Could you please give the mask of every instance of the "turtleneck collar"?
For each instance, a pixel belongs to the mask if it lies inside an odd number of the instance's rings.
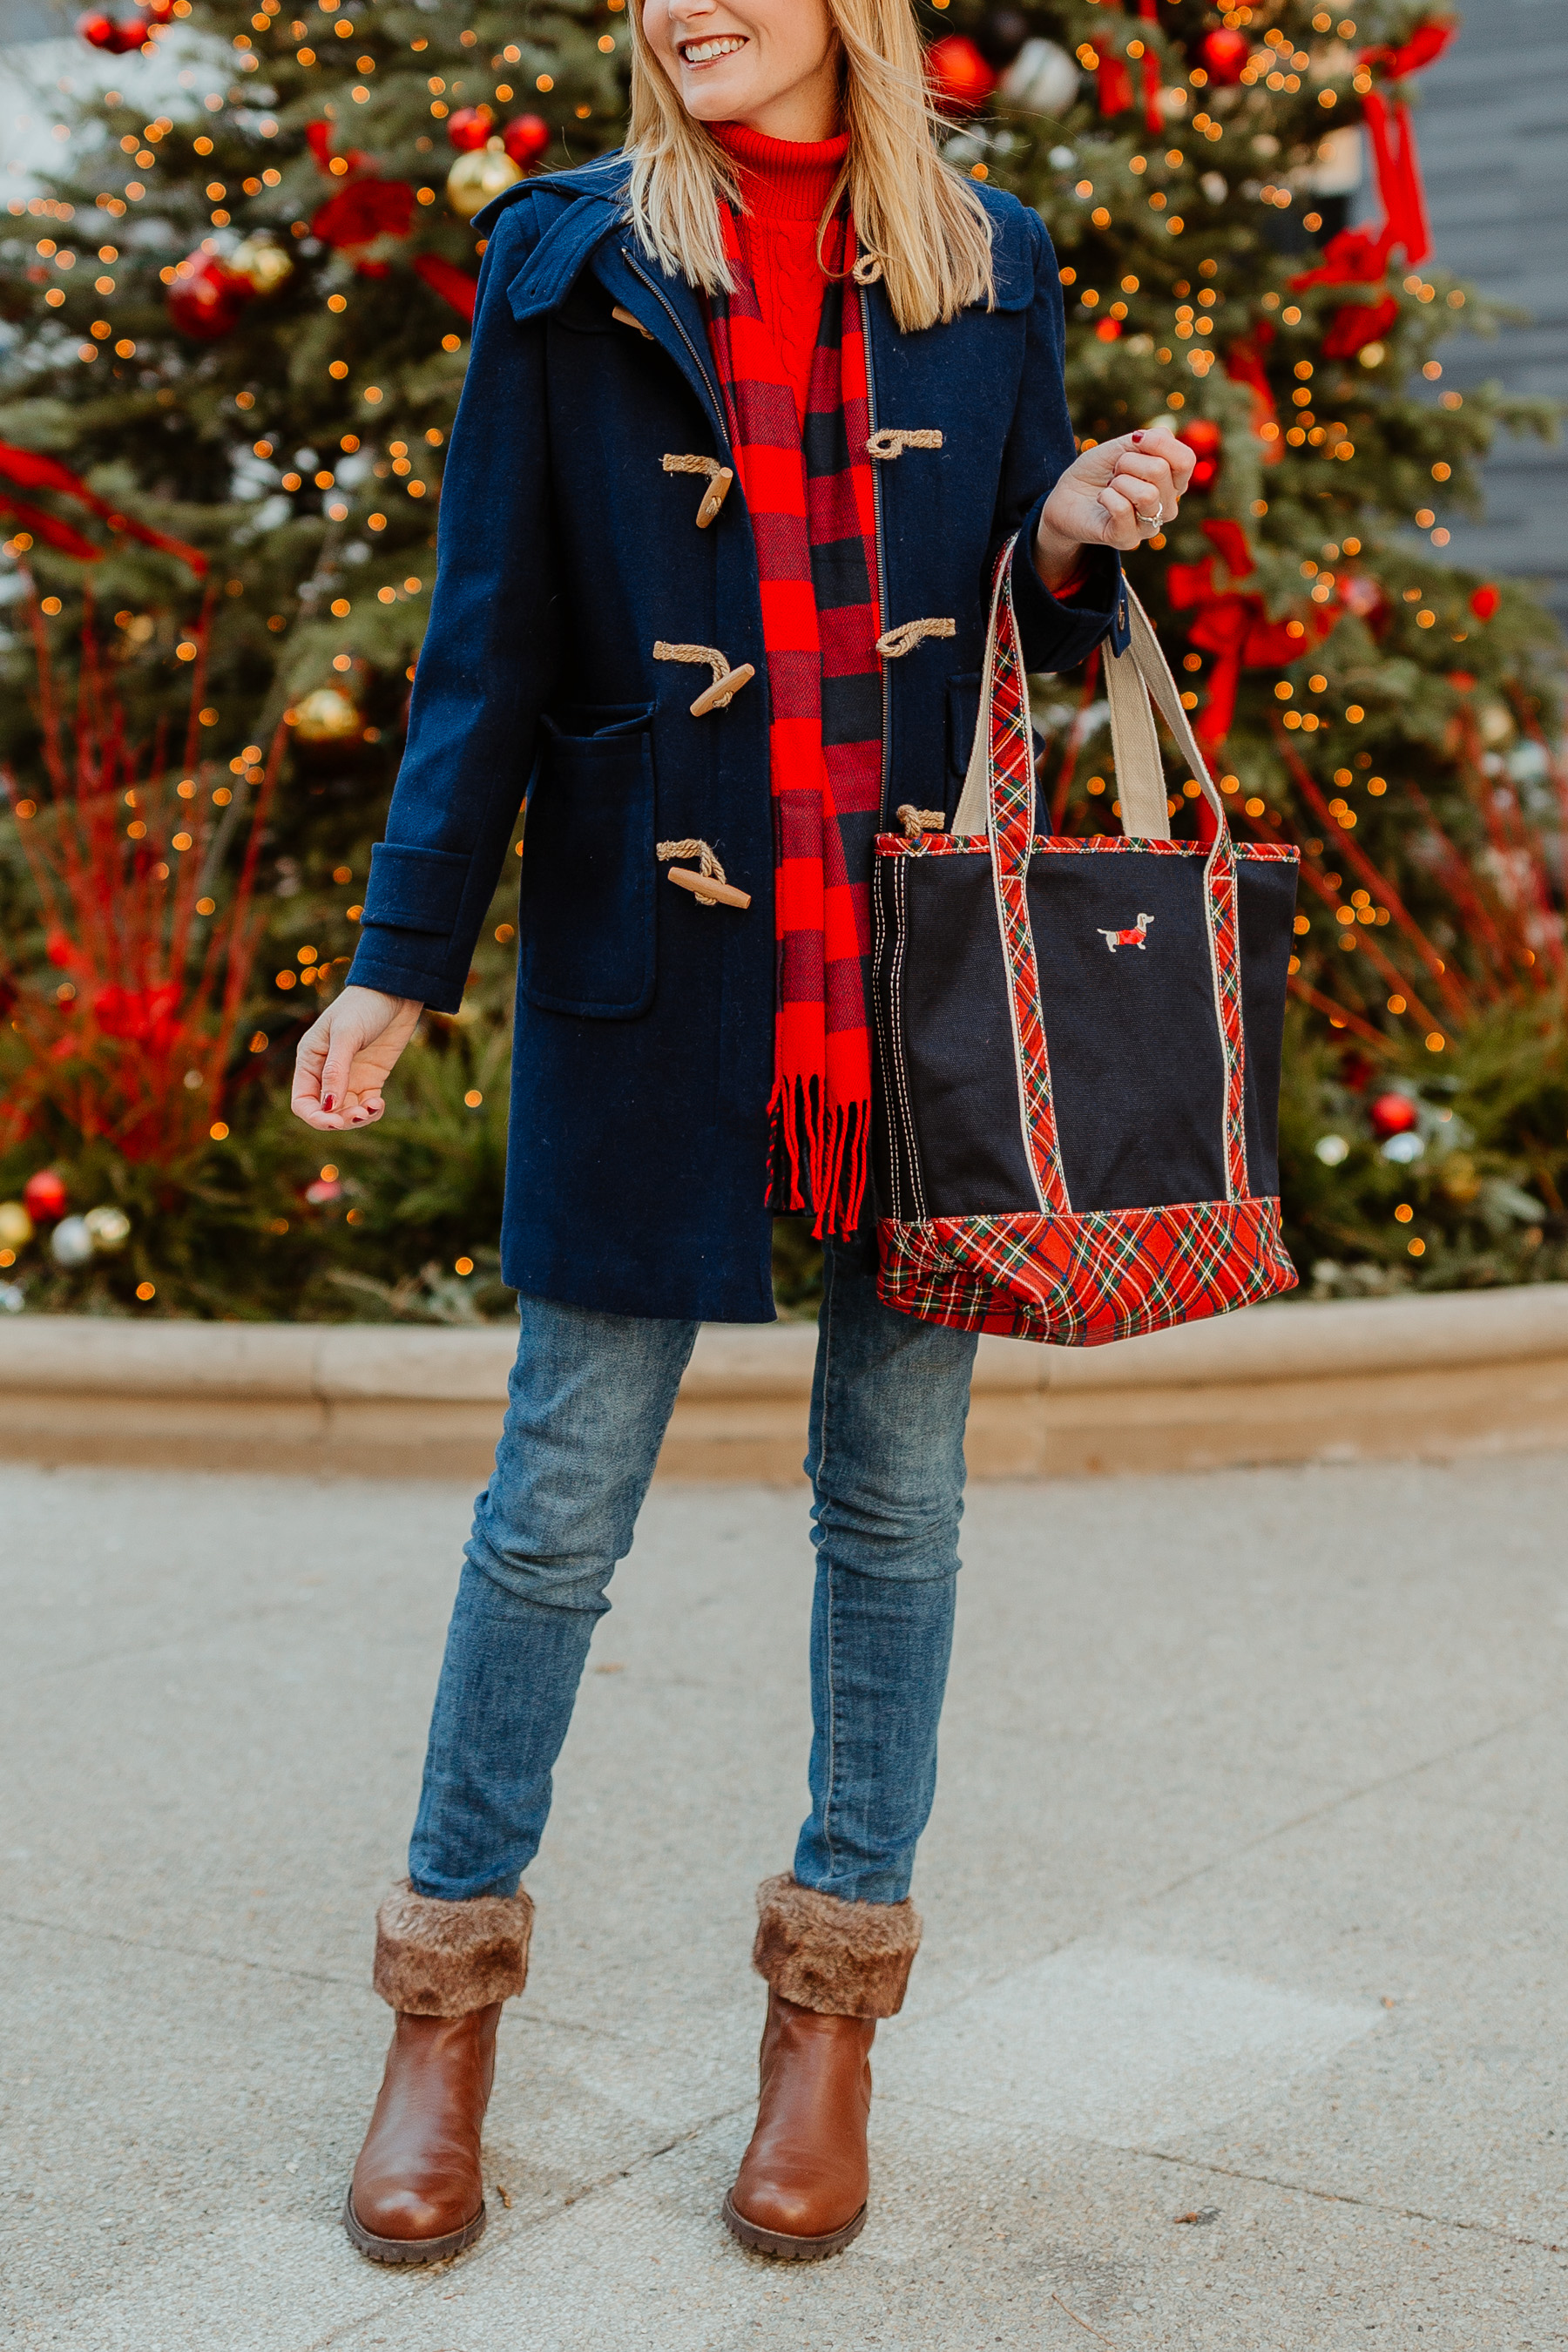
[[[773,138],[741,124],[721,122],[710,126],[713,135],[737,168],[742,193],[752,215],[784,221],[819,221],[848,151],[848,132],[817,142],[797,142]]]

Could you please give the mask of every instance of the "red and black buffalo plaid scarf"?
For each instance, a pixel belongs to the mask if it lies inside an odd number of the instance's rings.
[[[808,1213],[816,1234],[848,1235],[859,1223],[865,1190],[871,1096],[871,1042],[868,1013],[872,841],[880,821],[882,717],[867,366],[859,296],[850,278],[856,250],[847,216],[832,223],[822,249],[827,280],[803,434],[793,392],[763,320],[730,209],[721,210],[734,291],[710,299],[709,330],[759,563],[769,694],[775,910],[775,1058],[770,1112],[770,1206]]]

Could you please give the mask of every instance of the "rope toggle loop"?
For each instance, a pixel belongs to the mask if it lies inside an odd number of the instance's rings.
[[[914,620],[899,625],[877,639],[877,651],[887,659],[900,658],[924,638],[952,638],[956,635],[955,623],[952,618],[931,618]]]
[[[709,478],[696,517],[696,526],[705,530],[717,516],[733,482],[733,471],[715,459],[697,455],[667,454],[662,457],[662,468],[668,474],[695,474]]]
[[[690,715],[700,718],[713,709],[725,707],[738,690],[755,676],[754,666],[745,663],[731,670],[726,656],[717,649],[696,644],[658,641],[655,642],[652,652],[654,659],[709,665],[713,672],[713,683],[700,693],[690,707]],[[947,624],[947,634],[952,634],[952,624]]]
[[[862,252],[856,260],[851,272],[855,284],[865,287],[879,282],[884,276],[884,266],[879,257],[871,252]]]
[[[940,429],[931,428],[906,429],[887,427],[871,434],[866,444],[867,452],[873,459],[890,459],[898,457],[906,448],[940,449],[943,447],[943,434]]]
[[[721,902],[744,909],[751,905],[751,895],[727,884],[723,866],[709,845],[698,837],[656,844],[656,857],[662,863],[676,857],[689,856],[699,859],[700,871],[696,873],[672,866],[668,878],[691,892],[698,905],[710,908]],[[712,884],[711,889],[703,889],[703,883]]]
[[[906,840],[916,842],[926,833],[945,831],[946,823],[945,812],[921,810],[909,803],[899,805],[895,813],[902,826]]]

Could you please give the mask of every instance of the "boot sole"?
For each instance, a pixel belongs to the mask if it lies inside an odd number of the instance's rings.
[[[722,2220],[732,2235],[750,2251],[784,2261],[807,2262],[822,2260],[841,2252],[862,2232],[868,2208],[864,2204],[856,2215],[838,2231],[817,2237],[801,2237],[768,2231],[748,2221],[736,2209],[730,2194],[726,2194],[721,2210]]]
[[[482,2202],[478,2213],[458,2230],[437,2238],[405,2240],[380,2237],[365,2230],[353,2212],[351,2191],[346,2198],[342,2218],[345,2231],[357,2251],[370,2260],[389,2265],[419,2265],[445,2261],[465,2251],[481,2238],[487,2224],[487,2210]]]

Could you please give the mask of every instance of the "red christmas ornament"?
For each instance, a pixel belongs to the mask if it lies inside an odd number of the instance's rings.
[[[1201,44],[1201,53],[1211,80],[1221,86],[1233,86],[1239,83],[1242,69],[1247,59],[1250,45],[1245,34],[1236,29],[1219,28],[1210,32]]]
[[[103,10],[90,10],[79,19],[76,29],[80,37],[96,48],[115,56],[140,49],[147,40],[151,26],[150,16],[141,14],[127,19],[116,19]]]
[[[1418,1125],[1418,1114],[1415,1104],[1404,1093],[1389,1092],[1376,1097],[1369,1107],[1368,1116],[1374,1133],[1380,1140],[1385,1140],[1394,1135],[1411,1130]]]
[[[221,257],[196,251],[179,265],[170,287],[166,306],[172,321],[180,332],[198,341],[217,341],[231,331],[256,291],[249,280],[230,269]]]
[[[1479,586],[1472,593],[1469,600],[1469,607],[1476,619],[1484,622],[1489,621],[1496,614],[1500,604],[1500,593],[1495,585],[1488,583]]]
[[[451,144],[460,152],[468,152],[483,147],[489,134],[493,120],[493,111],[486,103],[478,106],[458,109],[447,121],[447,132]]]
[[[508,156],[526,171],[551,143],[550,125],[535,113],[515,117],[508,123],[503,133],[503,148]]]
[[[997,89],[1000,78],[985,60],[976,45],[965,36],[952,35],[936,41],[927,52],[926,69],[933,98],[941,104],[963,112],[975,110]]]
[[[28,1179],[23,1188],[23,1203],[35,1223],[57,1222],[65,1213],[68,1198],[65,1182],[54,1170],[40,1170]]]
[[[1222,436],[1218,425],[1206,418],[1195,417],[1184,424],[1178,430],[1176,437],[1194,452],[1196,461],[1190,484],[1191,489],[1199,490],[1207,488],[1217,475],[1222,449]]]

